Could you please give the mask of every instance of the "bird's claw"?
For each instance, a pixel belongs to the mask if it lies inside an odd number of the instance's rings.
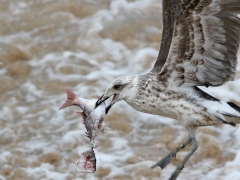
[[[169,154],[154,165],[150,168],[156,168],[154,167],[158,166],[163,169],[164,168],[170,163],[173,157],[176,157],[176,155],[171,153]]]

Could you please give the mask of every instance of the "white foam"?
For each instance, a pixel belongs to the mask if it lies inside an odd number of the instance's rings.
[[[57,19],[59,15],[67,20],[57,24],[46,24],[40,27],[33,27],[24,29],[18,32],[10,27],[11,32],[0,36],[0,43],[5,44],[16,43],[16,46],[36,49],[40,51],[46,47],[37,46],[45,44],[51,47],[54,42],[59,46],[63,47],[61,52],[58,48],[41,56],[35,55],[28,62],[31,67],[31,71],[25,82],[17,82],[18,88],[10,90],[7,94],[11,98],[4,102],[0,102],[1,114],[0,135],[12,137],[10,145],[1,146],[0,155],[1,168],[13,167],[8,157],[18,158],[13,150],[18,150],[26,154],[25,158],[30,162],[49,152],[57,151],[61,153],[62,157],[57,164],[42,163],[37,167],[19,167],[33,179],[56,179],[60,180],[75,179],[101,179],[92,174],[78,175],[72,163],[74,153],[79,155],[88,148],[88,139],[85,135],[85,130],[80,118],[75,112],[80,110],[75,107],[58,111],[61,104],[66,100],[65,92],[51,91],[43,85],[53,80],[69,83],[74,92],[82,97],[89,98],[93,95],[101,95],[112,80],[119,76],[126,75],[144,74],[150,70],[158,54],[158,50],[148,46],[147,42],[140,43],[133,48],[129,48],[126,44],[111,37],[103,37],[100,33],[109,27],[115,30],[115,23],[123,22],[128,16],[133,21],[137,18],[149,18],[149,7],[161,7],[161,2],[154,0],[140,0],[136,1],[112,0],[105,6],[94,0],[86,1],[103,7],[87,17],[77,17],[71,12],[54,12],[49,18]],[[99,139],[99,144],[95,151],[97,159],[97,167],[111,168],[111,172],[104,178],[110,179],[116,175],[126,174],[126,169],[143,165],[149,166],[154,165],[153,161],[142,161],[142,156],[137,164],[127,164],[127,159],[135,155],[134,150],[127,138],[131,136],[131,143],[137,142],[141,145],[134,148],[142,148],[141,143],[145,143],[154,138],[162,138],[152,136],[151,132],[162,129],[145,129],[140,127],[145,124],[170,126],[178,132],[178,136],[174,141],[179,142],[186,134],[185,129],[170,118],[148,115],[136,111],[124,102],[115,104],[111,112],[124,112],[131,115],[128,125],[132,127],[132,131],[124,134],[114,129],[109,129],[116,133],[115,137],[104,135],[107,141],[111,141],[113,146],[103,148]],[[216,138],[224,145],[224,153],[231,153],[236,156],[232,161],[228,160],[220,165],[216,165],[214,157],[194,164],[188,163],[179,177],[180,180],[188,180],[200,177],[206,180],[220,179],[225,180],[234,180],[240,177],[239,171],[240,153],[240,127],[220,126],[222,127],[207,127],[218,134]],[[217,88],[202,88],[203,90],[224,101],[234,100],[240,103],[240,79]],[[11,3],[9,10],[15,15],[4,14],[4,18],[10,18],[9,22],[26,12],[33,2],[26,3],[21,1]],[[18,79],[7,76],[8,68],[0,61],[1,68],[0,72],[1,78],[18,81]],[[176,166],[171,165],[161,172],[161,178],[167,179]],[[146,33],[161,32],[157,27],[147,26],[142,30]],[[65,67],[77,68],[74,73],[66,74],[60,70]],[[65,41],[73,41],[75,47],[71,49]],[[47,0],[42,2],[44,7],[48,7],[51,2]],[[37,35],[43,32],[51,32],[52,29],[55,33],[51,34]],[[150,58],[148,69],[145,69],[144,64]],[[18,40],[24,41],[21,46],[17,44]],[[140,131],[145,132],[145,136],[138,135]],[[56,7],[51,7],[53,11],[59,7],[55,3]],[[158,146],[165,148],[165,143]],[[5,177],[0,176],[0,180],[5,180]],[[89,52],[82,47],[88,47]],[[203,170],[209,173],[203,175]],[[46,13],[50,9],[43,9]],[[74,42],[72,36],[76,37]],[[161,150],[167,152],[166,148]],[[237,69],[240,70],[240,64]],[[43,83],[41,87],[39,82]]]

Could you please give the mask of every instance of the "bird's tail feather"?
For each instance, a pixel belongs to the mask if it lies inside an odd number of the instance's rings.
[[[227,104],[240,113],[240,107],[235,104],[236,103],[231,102],[227,102]]]
[[[234,103],[232,102],[228,102],[226,103],[238,113],[233,113],[235,114],[231,113],[223,112],[220,114],[224,115],[224,116],[227,121],[228,122],[236,124],[240,124],[240,107]]]

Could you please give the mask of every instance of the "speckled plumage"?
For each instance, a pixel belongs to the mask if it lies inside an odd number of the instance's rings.
[[[173,173],[169,180],[175,180],[192,154],[197,150],[197,142],[195,138],[196,129],[200,126],[214,125],[223,123],[235,126],[236,123],[240,123],[240,107],[232,103],[222,101],[215,98],[198,88],[198,86],[220,86],[226,82],[234,79],[237,60],[237,50],[239,49],[240,35],[240,19],[236,14],[240,12],[240,0],[163,0],[163,30],[161,46],[157,60],[151,72],[145,75],[120,77],[111,82],[104,94],[96,103],[98,105],[109,97],[114,96],[111,106],[118,101],[123,100],[137,110],[146,113],[165,116],[178,120],[188,131],[189,137],[187,141],[178,147],[155,165],[164,168],[176,154],[180,150],[190,143],[192,143],[192,148]]]
[[[207,110],[207,106],[202,105],[207,101],[215,102],[219,106],[228,106],[227,103],[222,102],[215,98],[205,93],[199,89],[195,89],[194,87],[188,88],[179,88],[177,87],[167,88],[161,85],[152,72],[147,75],[141,76],[138,77],[138,83],[137,87],[138,91],[135,97],[129,101],[125,101],[134,108],[139,111],[151,114],[159,115],[169,117],[177,120],[181,123],[187,128],[191,125],[191,128],[201,126],[221,124],[224,123],[218,119],[213,117]],[[233,110],[232,113],[236,113],[236,116],[240,116],[239,112]],[[207,100],[205,96],[209,96]]]

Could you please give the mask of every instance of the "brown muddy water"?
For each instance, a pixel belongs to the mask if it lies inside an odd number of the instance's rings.
[[[106,120],[107,133],[99,135],[98,146],[95,152],[97,159],[97,171],[93,174],[78,174],[72,162],[79,158],[80,154],[88,148],[88,139],[85,135],[84,127],[78,114],[79,108],[73,107],[58,111],[59,106],[67,99],[63,88],[69,88],[81,97],[89,98],[95,95],[101,95],[110,81],[121,75],[136,74],[142,74],[150,70],[157,56],[161,37],[161,1],[156,0],[40,0],[0,0],[0,145],[0,180],[36,180],[43,179],[47,180],[112,179],[116,180],[125,179],[167,179],[180,161],[187,153],[189,146],[180,152],[170,165],[164,170],[149,168],[157,161],[181,143],[187,139],[187,132],[174,120],[157,116],[148,115],[135,111],[125,103],[118,103],[111,110]],[[224,180],[240,180],[240,131],[239,126],[234,128],[226,126],[205,127],[199,129],[197,136],[199,148],[186,165],[179,177],[180,180],[196,180],[200,179],[211,180],[215,179]],[[212,95],[223,100],[240,103],[240,79],[238,74],[236,81],[227,84],[219,88],[213,88],[208,90]]]

